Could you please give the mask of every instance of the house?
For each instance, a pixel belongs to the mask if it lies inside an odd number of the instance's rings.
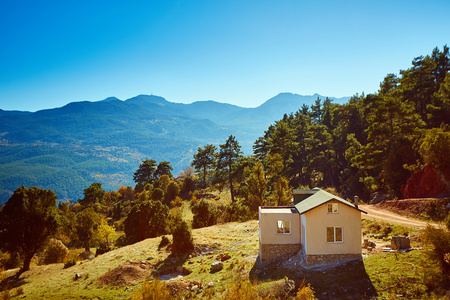
[[[352,203],[318,188],[308,190],[293,190],[294,206],[276,207],[263,206],[259,207],[259,233],[260,259],[263,263],[273,259],[295,253],[302,249],[307,266],[327,262],[331,262],[349,258],[361,257],[361,213],[367,213],[359,208],[357,202]]]

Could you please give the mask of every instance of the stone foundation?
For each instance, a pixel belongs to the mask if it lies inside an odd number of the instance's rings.
[[[294,254],[300,250],[301,246],[300,244],[260,244],[260,259],[262,263],[278,258],[285,256]]]
[[[325,255],[306,255],[306,265],[309,266],[327,263],[336,262],[348,259],[361,259],[361,254],[327,254]]]

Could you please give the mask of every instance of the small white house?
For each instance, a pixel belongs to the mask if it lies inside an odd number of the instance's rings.
[[[331,194],[318,188],[308,190],[294,190],[294,207],[273,207],[263,206],[259,207],[259,228],[260,258],[261,262],[266,262],[273,259],[295,253],[302,249],[306,260],[307,265],[311,265],[361,256],[361,213],[367,213],[359,208],[357,203],[351,203],[337,196]]]

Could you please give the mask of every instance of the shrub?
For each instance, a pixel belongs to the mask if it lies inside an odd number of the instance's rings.
[[[21,263],[19,254],[16,252],[11,253],[5,252],[0,252],[0,268],[11,269],[15,268],[20,266],[20,262]]]
[[[68,248],[59,240],[51,238],[44,253],[44,264],[46,264],[59,263],[64,261],[69,252]]]
[[[121,234],[123,235],[119,236],[115,242],[115,246],[120,247],[122,247],[130,244],[130,242],[128,240],[126,235],[125,234]]]
[[[229,300],[258,300],[263,298],[259,296],[257,287],[252,284],[249,280],[244,280],[241,277],[239,280],[228,285],[225,293],[223,298]]]
[[[160,281],[156,279],[155,279],[150,282],[145,282],[142,288],[138,291],[136,293],[133,298],[136,299],[148,300],[152,300],[167,299],[167,300],[174,299],[172,296],[171,290],[169,289],[164,281]]]
[[[426,208],[426,213],[431,220],[437,221],[441,221],[446,219],[447,215],[447,210],[444,205],[440,204],[437,200],[433,200],[428,203],[428,204]]]
[[[138,204],[133,207],[124,221],[124,229],[126,237],[126,242],[131,244],[149,238],[153,238],[167,233],[169,211],[168,207],[159,201],[150,200]]]
[[[296,295],[296,299],[299,300],[311,300],[315,299],[315,294],[314,290],[310,285],[309,283],[307,284],[303,281],[301,285],[299,287],[298,291]]]
[[[161,241],[158,247],[158,249],[160,249],[170,244],[170,241],[168,237],[166,236],[162,236],[161,239]]]
[[[219,221],[224,222],[232,222],[236,221],[243,222],[252,219],[252,214],[250,211],[249,207],[241,200],[240,200],[230,204],[225,207],[223,212],[220,217]]]
[[[172,234],[173,235],[172,252],[175,256],[181,255],[189,253],[194,249],[194,245],[192,236],[191,231],[186,222],[182,220],[178,221],[174,230]]]
[[[77,264],[76,259],[71,259],[67,261],[64,265],[64,269],[74,266]]]
[[[450,252],[450,231],[443,227],[436,228],[428,224],[424,231],[424,240],[431,244],[431,251],[428,252],[429,256],[440,264],[441,269],[444,274],[450,274],[450,265],[445,260],[445,255]]]
[[[197,203],[198,204],[193,205],[192,209],[193,217],[193,222],[192,224],[193,228],[199,228],[211,226],[216,224],[217,222],[218,212],[216,208],[212,205],[210,205],[207,201],[203,200],[202,200]]]
[[[113,249],[112,246],[109,245],[105,243],[101,243],[97,249],[96,250],[95,256],[97,257],[97,256],[108,252],[112,250]]]

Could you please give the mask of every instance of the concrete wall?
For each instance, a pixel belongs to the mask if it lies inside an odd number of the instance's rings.
[[[361,236],[361,212],[349,206],[337,201],[331,201],[327,203],[338,203],[339,212],[335,214],[328,212],[326,203],[311,210],[305,213],[306,227],[306,243],[304,246],[307,255],[342,254],[361,254],[361,245],[362,241]],[[327,227],[343,227],[343,243],[327,243]]]
[[[325,255],[307,255],[306,258],[306,265],[309,266],[327,263],[341,261],[347,259],[362,259],[362,258],[361,254],[327,254]]]

